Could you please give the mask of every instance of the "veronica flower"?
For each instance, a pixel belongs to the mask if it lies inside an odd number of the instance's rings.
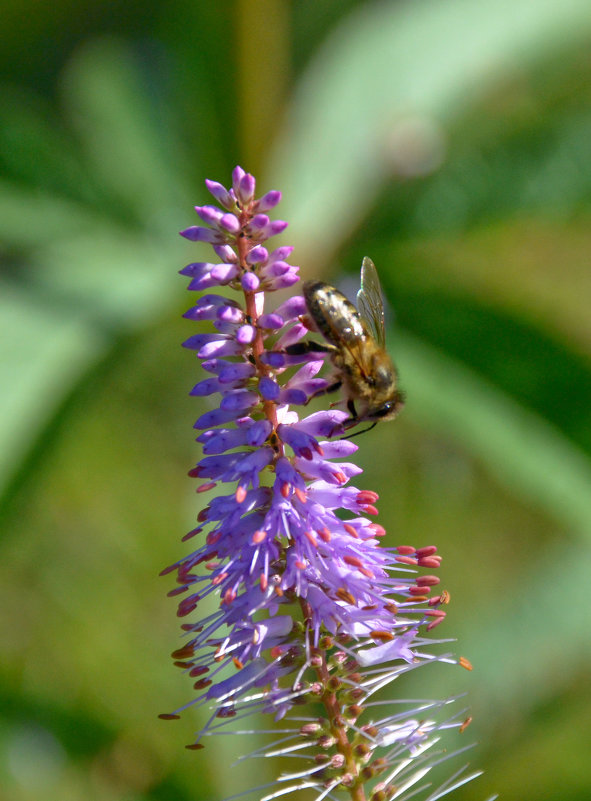
[[[209,708],[209,720],[189,748],[202,748],[204,739],[221,731],[227,719],[262,713],[285,719],[281,744],[258,751],[255,756],[293,755],[299,770],[280,778],[264,799],[274,798],[296,789],[314,788],[317,800],[344,797],[376,801],[414,796],[432,767],[447,756],[434,748],[445,728],[463,726],[461,710],[450,719],[445,712],[449,701],[395,702],[371,698],[400,675],[433,661],[469,664],[450,655],[435,655],[425,635],[443,619],[447,593],[430,595],[439,580],[432,572],[441,562],[434,546],[381,547],[384,528],[375,522],[377,493],[350,484],[362,471],[350,460],[358,446],[342,436],[346,413],[335,409],[306,414],[306,403],[329,387],[331,380],[321,374],[323,353],[290,354],[289,347],[307,335],[305,300],[297,293],[275,307],[270,294],[297,285],[299,268],[289,263],[292,247],[269,248],[268,242],[288,225],[267,215],[282,197],[277,190],[256,198],[254,177],[236,166],[230,190],[213,181],[205,181],[217,204],[195,207],[202,223],[181,232],[190,241],[211,243],[216,260],[192,263],[181,270],[200,297],[184,317],[207,325],[183,344],[195,351],[207,376],[196,384],[190,394],[214,398],[213,406],[194,423],[204,455],[189,474],[198,481],[197,493],[216,489],[212,500],[198,513],[198,525],[183,539],[198,538],[198,548],[163,572],[176,572],[178,585],[170,594],[182,596],[177,611],[188,640],[172,654],[176,664],[192,677],[197,695],[190,703]],[[436,790],[425,790],[427,799],[438,798],[471,778],[461,773]],[[201,617],[198,606],[209,596],[215,596],[215,611]],[[324,708],[323,714],[305,713],[307,702]],[[290,724],[290,713],[297,704],[298,717]],[[161,717],[178,718],[180,710]]]

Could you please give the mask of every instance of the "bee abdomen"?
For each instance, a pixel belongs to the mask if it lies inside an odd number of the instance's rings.
[[[308,311],[319,331],[328,341],[337,346],[343,343],[355,343],[366,336],[366,332],[357,309],[344,295],[333,287],[321,281],[309,281],[304,283],[303,291]]]

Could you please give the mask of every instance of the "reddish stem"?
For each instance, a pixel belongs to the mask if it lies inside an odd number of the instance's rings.
[[[262,331],[258,326],[258,315],[256,307],[255,291],[245,291],[246,314],[256,331],[255,338],[252,344],[252,354],[254,359],[258,377],[268,376],[270,372],[268,366],[263,363],[260,358],[265,350]],[[249,270],[246,258],[249,251],[249,244],[247,236],[242,235],[237,238],[237,247],[240,268],[245,272]],[[264,399],[262,402],[264,414],[273,427],[273,432],[277,429],[278,422],[275,402]],[[240,222],[244,226],[248,219],[247,212],[242,212]],[[281,441],[277,440],[278,453],[281,457],[284,452]]]
[[[330,675],[326,659],[326,652],[322,650],[318,652],[321,657],[321,663],[315,668],[321,684],[325,688],[321,699],[327,713],[327,717],[330,723],[331,732],[335,738],[337,751],[343,756],[347,772],[356,779],[358,778],[358,767],[353,752],[352,746],[347,737],[346,727],[340,722],[344,719],[339,701],[336,694],[328,689]],[[355,782],[354,786],[346,788],[350,794],[352,801],[367,801],[363,784]],[[309,604],[300,598],[301,605],[304,616],[307,631],[310,631],[311,610]]]

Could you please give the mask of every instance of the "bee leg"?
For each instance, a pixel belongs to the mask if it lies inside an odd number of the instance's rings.
[[[330,394],[339,390],[342,385],[342,381],[339,380],[334,382],[324,389],[317,392],[313,397],[318,397],[325,394]],[[333,405],[335,404],[330,404]]]
[[[312,353],[330,353],[334,351],[334,346],[315,342],[313,341],[305,341],[286,346],[283,351],[289,355],[304,355]]]
[[[340,389],[342,385],[342,381],[339,380],[334,382],[325,388],[319,389],[309,397],[308,402],[312,399],[319,397],[335,392]],[[332,406],[336,404],[331,404]]]
[[[352,434],[339,438],[342,439],[350,439],[371,430],[376,426],[378,421],[377,420],[367,428],[360,431],[357,431]],[[348,421],[345,421],[343,425],[346,429],[348,427],[347,424]],[[353,425],[350,422],[349,425]]]

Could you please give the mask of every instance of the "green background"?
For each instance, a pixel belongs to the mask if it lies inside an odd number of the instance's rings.
[[[200,377],[196,362],[178,344],[196,330],[179,316],[192,301],[175,271],[209,252],[178,237],[178,230],[196,222],[192,205],[208,203],[204,177],[227,183],[236,163],[257,175],[260,191],[283,190],[279,216],[291,222],[282,242],[292,244],[303,275],[355,281],[364,254],[377,264],[390,306],[389,342],[409,401],[402,416],[359,439],[360,486],[380,492],[380,522],[389,529],[388,544],[437,544],[443,560],[440,576],[452,599],[441,636],[458,638],[454,650],[472,660],[472,674],[450,666],[431,667],[394,690],[401,697],[437,697],[465,691],[474,721],[457,744],[480,743],[467,758],[486,775],[453,796],[466,801],[499,792],[503,798],[569,801],[589,798],[589,577],[591,573],[591,7],[588,0],[482,0],[185,2],[4,2],[0,48],[0,323],[1,327],[0,406],[1,550],[0,567],[0,799],[10,801],[212,801],[272,778],[281,765],[250,761],[230,769],[235,755],[254,748],[254,738],[220,738],[198,753],[184,750],[201,720],[191,711],[174,724],[155,719],[191,698],[191,684],[171,667],[168,654],[181,643],[169,582],[156,574],[188,551],[180,541],[201,507],[185,474],[199,456],[191,426],[202,407],[186,393]]]

